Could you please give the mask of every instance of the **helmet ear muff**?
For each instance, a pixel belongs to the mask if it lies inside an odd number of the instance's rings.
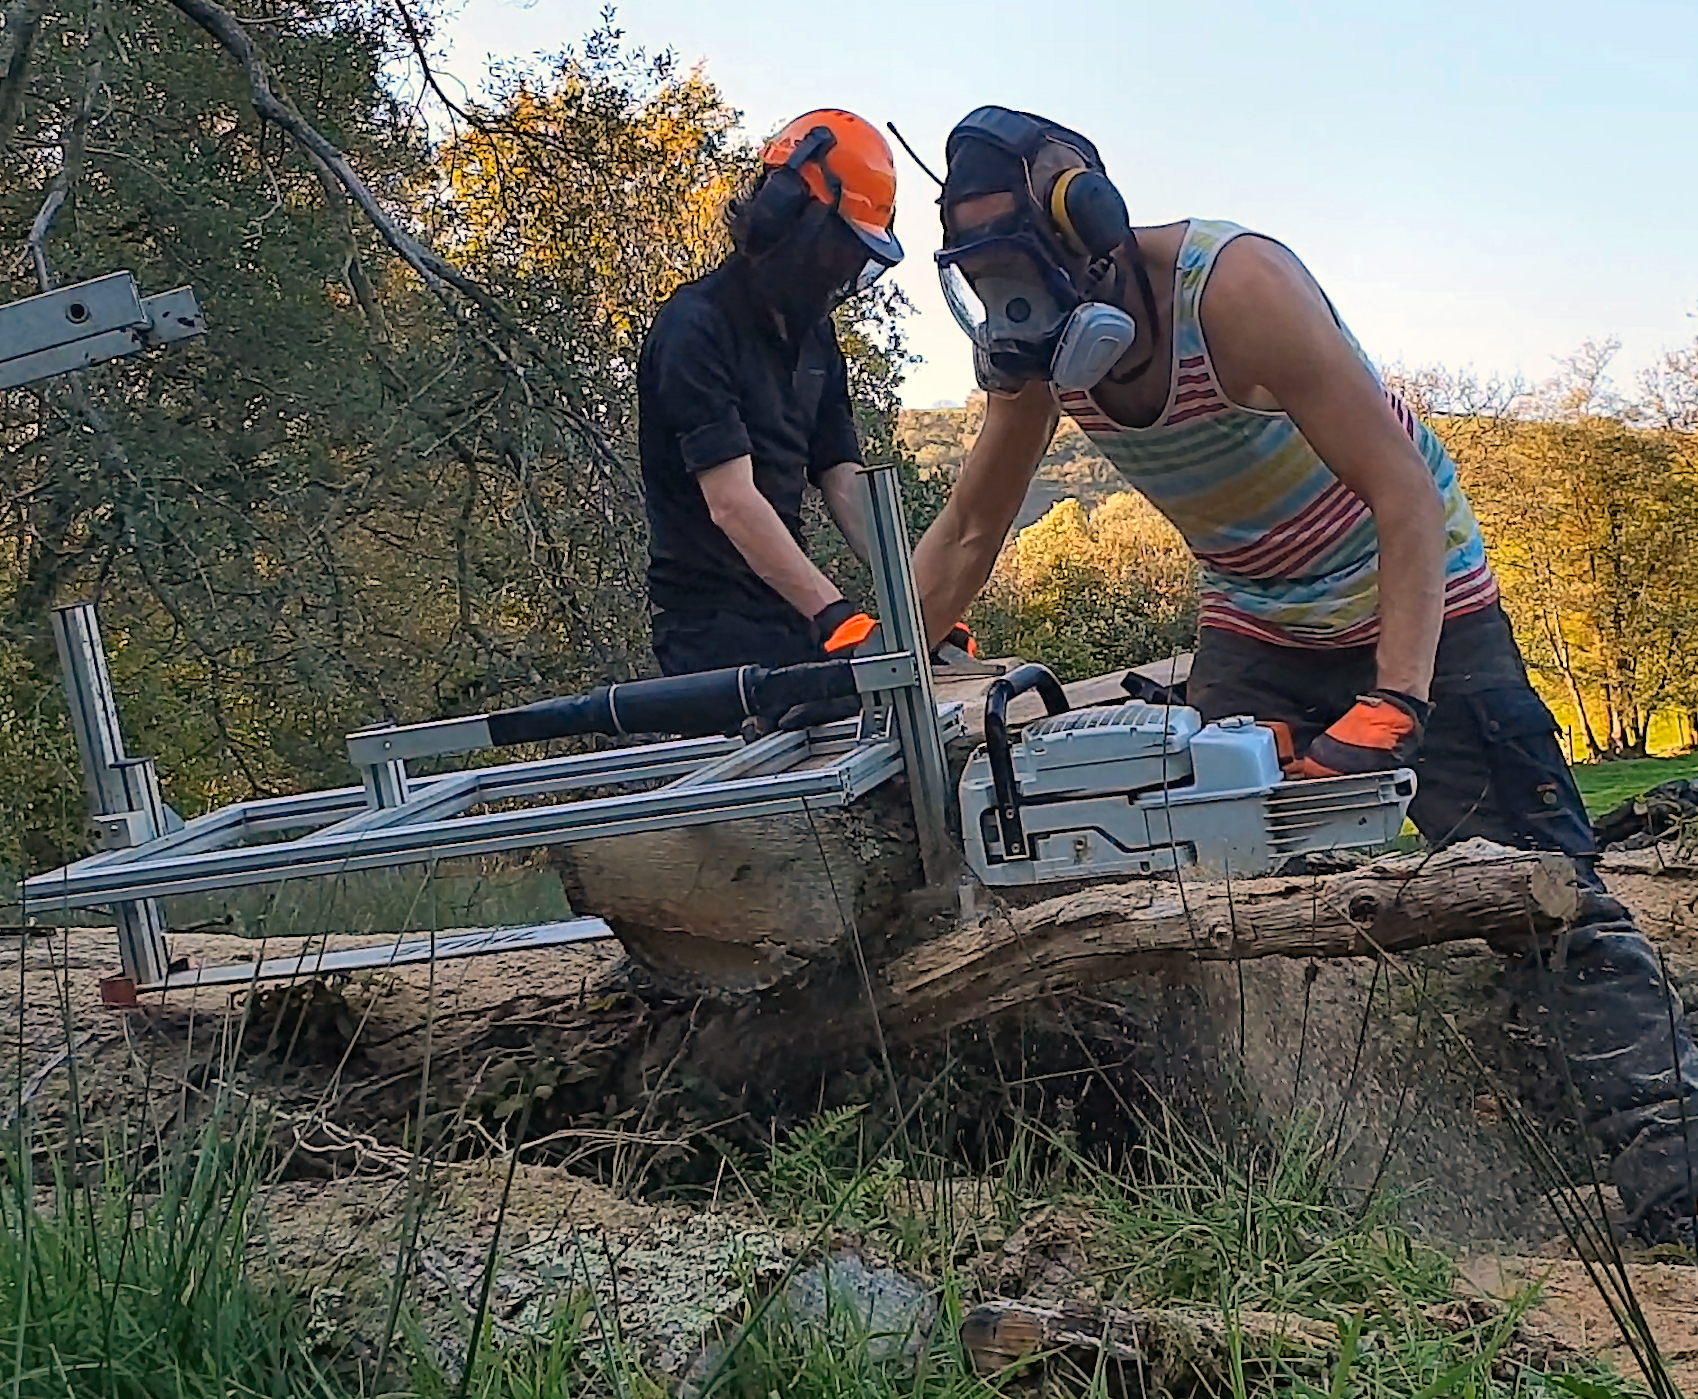
[[[1127,207],[1117,188],[1101,171],[1084,168],[1063,171],[1054,184],[1050,193],[1049,211],[1056,228],[1075,250],[1095,262],[1114,253],[1126,240],[1131,230]]]
[[[747,216],[748,237],[751,251],[760,252],[776,246],[794,228],[815,196],[802,172],[810,162],[818,165],[827,190],[840,200],[841,187],[824,157],[837,142],[829,127],[819,126],[812,129],[796,146],[784,164],[770,168],[751,198]]]

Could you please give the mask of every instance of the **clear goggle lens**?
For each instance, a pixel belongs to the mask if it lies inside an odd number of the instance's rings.
[[[970,336],[975,336],[988,319],[988,313],[984,303],[958,265],[951,263],[940,266],[940,282],[946,303],[960,328]]]

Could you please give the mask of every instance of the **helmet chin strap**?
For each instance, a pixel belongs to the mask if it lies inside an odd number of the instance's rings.
[[[1110,382],[1120,385],[1131,383],[1143,376],[1155,363],[1159,345],[1159,318],[1152,284],[1143,263],[1135,235],[1129,231],[1121,248],[1127,252],[1147,322],[1151,345],[1150,353],[1140,363],[1121,373],[1110,372],[1106,377]],[[1114,289],[1117,300],[1123,300],[1123,275],[1116,266]],[[1108,262],[1114,266],[1112,254]]]

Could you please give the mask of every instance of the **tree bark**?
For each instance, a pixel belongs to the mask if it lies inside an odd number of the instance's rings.
[[[1272,1368],[1269,1357],[1278,1355],[1282,1368],[1323,1378],[1336,1363],[1340,1337],[1338,1327],[1290,1313],[1240,1311],[1229,1321],[1220,1312],[1198,1307],[1179,1309],[1113,1307],[1049,1301],[993,1299],[976,1306],[963,1318],[958,1336],[975,1372],[985,1377],[1007,1375],[1012,1367],[1029,1379],[1048,1378],[1059,1388],[1084,1386],[1113,1395],[1215,1392],[1231,1385],[1234,1370],[1243,1365],[1259,1376]],[[1565,1338],[1530,1321],[1507,1322],[1507,1309],[1493,1302],[1458,1300],[1425,1307],[1424,1318],[1438,1329],[1460,1336],[1491,1322],[1504,1322],[1508,1332],[1499,1351],[1500,1362],[1549,1369],[1575,1350]]]
[[[0,155],[8,149],[22,109],[41,21],[45,7],[45,0],[14,0],[4,9],[4,24],[0,31]]]

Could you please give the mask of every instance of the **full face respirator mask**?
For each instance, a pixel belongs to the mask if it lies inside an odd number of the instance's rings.
[[[945,247],[935,255],[944,295],[957,322],[974,341],[975,355],[998,386],[1009,387],[1044,379],[1065,390],[1087,390],[1098,384],[1132,347],[1138,330],[1132,317],[1119,304],[1124,274],[1114,255],[1124,246],[1135,254],[1130,260],[1151,328],[1156,322],[1153,292],[1138,257],[1125,202],[1106,176],[1095,147],[1081,135],[1029,115],[995,106],[973,111],[952,130],[946,146],[948,169],[944,183]],[[950,226],[955,207],[983,196],[1001,196],[1002,209],[963,228]],[[1134,378],[1150,365],[1148,360],[1119,380]]]

